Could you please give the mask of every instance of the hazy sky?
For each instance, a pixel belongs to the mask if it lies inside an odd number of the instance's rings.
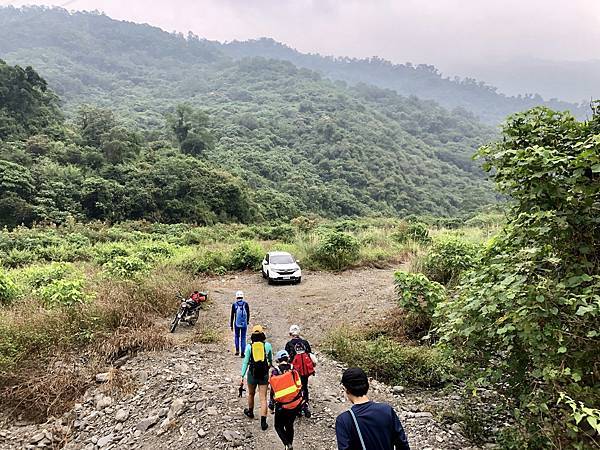
[[[66,9],[99,10],[114,18],[150,23],[169,31],[192,31],[202,37],[223,41],[268,36],[305,52],[363,57],[377,55],[399,63],[408,61],[434,64],[449,74],[462,72],[465,66],[515,58],[536,58],[556,60],[581,60],[600,59],[600,0],[154,0],[122,0],[20,1],[0,0],[0,4],[20,5],[27,4],[65,5]]]

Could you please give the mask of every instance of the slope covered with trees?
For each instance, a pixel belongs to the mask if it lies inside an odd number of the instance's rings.
[[[530,94],[509,96],[502,93],[495,87],[473,78],[444,77],[435,66],[427,64],[414,65],[410,62],[403,64],[394,64],[384,59],[376,57],[362,59],[343,57],[324,56],[317,54],[304,54],[292,48],[268,38],[241,42],[235,41],[222,45],[226,54],[239,58],[258,56],[289,61],[298,66],[317,71],[325,76],[335,80],[342,80],[351,84],[366,83],[385,88],[392,89],[403,95],[409,96],[413,95],[423,99],[430,99],[449,109],[462,108],[475,114],[481,121],[491,124],[499,124],[508,114],[526,110],[535,106],[545,106],[558,110],[569,110],[581,118],[591,114],[588,105],[581,105],[553,99],[545,100],[538,94]]]
[[[86,107],[79,109],[73,124],[66,124],[56,104],[58,99],[47,89],[45,81],[31,68],[11,67],[0,59],[0,182],[0,225],[12,226],[37,222],[63,223],[69,220],[99,220],[118,221],[134,218],[168,222],[190,221],[204,223],[229,220],[247,222],[256,218],[257,212],[245,186],[239,180],[207,163],[182,153],[167,142],[144,143],[140,134],[127,128],[108,110]]]
[[[139,147],[170,152],[233,174],[249,187],[257,207],[257,217],[268,219],[294,216],[310,212],[326,216],[429,213],[446,216],[471,211],[495,199],[479,168],[470,159],[476,147],[490,140],[494,133],[463,111],[450,113],[432,102],[403,97],[394,92],[362,84],[354,87],[324,79],[316,72],[298,68],[288,62],[258,58],[235,60],[223,55],[214,44],[189,35],[188,39],[145,25],[115,21],[101,14],[83,13],[70,14],[60,9],[0,9],[0,54],[12,63],[33,64],[63,99],[68,119],[83,121],[79,105],[89,103],[113,110],[117,125],[109,131],[119,138],[138,128]],[[148,151],[126,151],[134,160],[150,157]],[[117,159],[110,164],[129,164],[118,156],[104,156]],[[167,220],[190,220],[180,215]],[[107,144],[83,141],[104,148]]]

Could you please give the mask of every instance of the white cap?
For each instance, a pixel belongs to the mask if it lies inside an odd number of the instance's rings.
[[[244,298],[244,294],[243,291],[239,290],[238,290],[235,295],[235,296],[237,299]]]
[[[292,325],[289,330],[289,334],[293,336],[299,336],[300,334],[300,327],[297,325]]]

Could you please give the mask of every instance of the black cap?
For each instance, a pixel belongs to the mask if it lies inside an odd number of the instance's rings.
[[[360,368],[349,368],[345,370],[342,376],[341,382],[345,388],[349,390],[352,393],[358,392],[360,393],[364,392],[365,394],[368,390],[369,386],[368,378],[365,372]]]

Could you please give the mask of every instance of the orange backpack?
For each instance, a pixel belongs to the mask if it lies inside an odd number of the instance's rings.
[[[295,409],[302,403],[301,380],[296,370],[291,370],[279,375],[272,375],[269,380],[275,402],[281,405],[285,409]]]

